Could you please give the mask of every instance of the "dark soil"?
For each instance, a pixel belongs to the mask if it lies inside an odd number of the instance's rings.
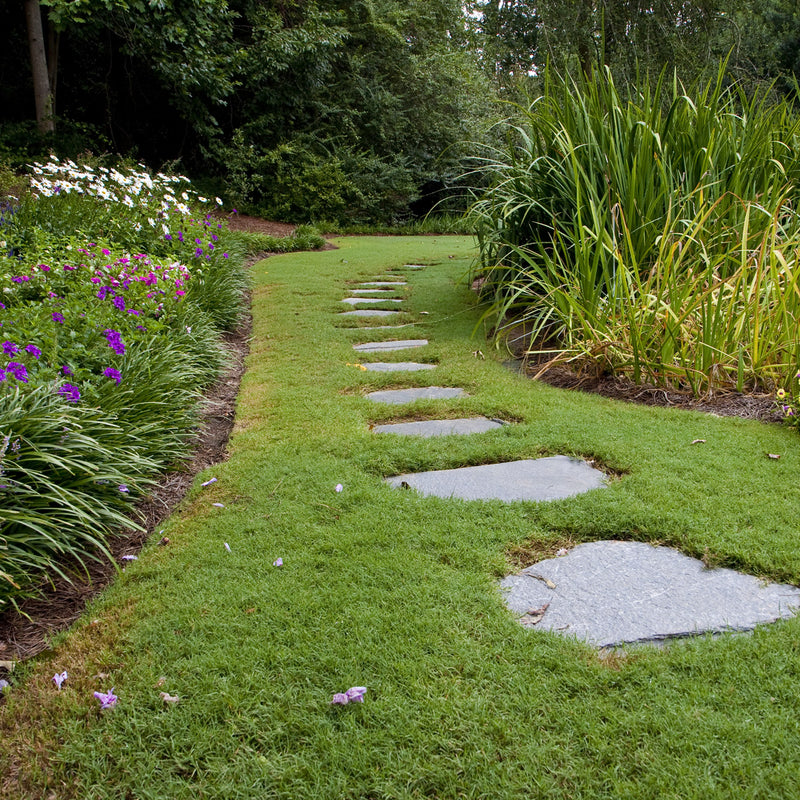
[[[265,234],[277,237],[284,237],[291,236],[296,229],[295,225],[286,223],[269,221],[241,214],[227,216],[228,227],[232,230],[259,233]]]
[[[720,416],[735,416],[769,422],[782,422],[783,413],[776,408],[774,394],[744,394],[731,390],[717,390],[699,398],[695,397],[690,393],[644,384],[637,384],[625,376],[617,376],[601,373],[591,366],[574,368],[570,365],[562,364],[549,365],[548,357],[528,355],[526,351],[532,348],[530,340],[523,327],[508,327],[504,332],[504,337],[514,359],[510,365],[525,375],[559,388],[588,392],[610,398],[652,406],[671,407],[705,412]]]

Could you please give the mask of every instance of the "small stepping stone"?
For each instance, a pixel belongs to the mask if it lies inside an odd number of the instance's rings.
[[[373,433],[382,433],[425,437],[455,435],[466,435],[484,432],[498,428],[503,427],[503,423],[483,417],[420,421],[401,423],[377,425],[372,428]]]
[[[401,268],[404,269],[417,270],[421,270],[426,268],[426,265],[414,264],[406,264]]]
[[[427,345],[428,339],[416,339],[414,340],[399,340],[379,342],[369,342],[353,346],[353,349],[360,352],[377,352],[410,349]]]
[[[544,501],[566,498],[606,486],[604,474],[583,461],[565,456],[552,457],[401,475],[385,479],[387,483],[397,487],[404,483],[423,494],[447,498],[460,498],[466,500]]]
[[[369,295],[378,298],[382,295],[390,295],[394,292],[390,289],[352,289],[351,293],[355,295]]]
[[[638,542],[602,541],[579,545],[563,556],[544,560],[500,581],[508,607],[517,614],[524,625],[585,640],[599,647],[610,647],[633,643],[657,643],[667,639],[710,633],[751,630],[758,625],[793,616],[800,607],[800,590],[794,586],[763,582],[755,577],[729,569],[706,569],[702,562],[672,549]]]
[[[406,286],[408,282],[402,281],[373,281],[371,282],[362,282],[359,286],[372,286],[383,287],[402,286]]]
[[[431,370],[436,368],[436,364],[431,364],[415,362],[373,362],[363,364],[367,371],[378,372],[413,371]]]
[[[378,300],[377,298],[369,297],[348,297],[340,301],[354,306],[355,305],[365,303],[383,302],[384,303],[402,303],[402,299],[384,299]]]
[[[448,399],[466,396],[466,392],[462,388],[450,387],[423,387],[395,390],[387,390],[371,392],[366,396],[373,401],[391,404],[402,404],[421,399],[437,400],[442,399]]]
[[[394,310],[363,309],[338,313],[339,316],[362,317],[383,317],[395,315],[399,312]]]

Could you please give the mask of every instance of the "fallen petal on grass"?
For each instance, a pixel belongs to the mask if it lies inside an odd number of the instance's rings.
[[[342,492],[344,487],[342,487],[344,486],[340,483],[336,485],[335,490],[338,493]]]
[[[231,552],[231,550],[230,545],[226,542],[224,542],[224,546],[226,550],[226,551]]]
[[[114,693],[114,687],[107,693],[103,693],[95,691],[94,696],[100,703],[100,709],[104,710],[112,708],[116,705],[118,698]]]
[[[225,507],[224,504],[220,503],[214,503],[212,504],[214,507],[223,508]]]
[[[60,692],[63,683],[67,680],[68,676],[67,670],[62,672],[55,674],[52,679],[56,686]]]
[[[351,702],[363,703],[363,697],[367,690],[367,687],[352,687],[346,691],[347,692],[334,694],[330,704],[335,705],[345,705]]]
[[[212,477],[212,478],[205,482],[201,483],[201,487],[206,487],[216,482],[217,478],[216,477]]]
[[[283,565],[283,561],[281,557],[279,557],[273,562],[273,566],[278,567],[284,566]]]
[[[178,703],[180,698],[176,695],[177,696],[170,695],[169,693],[161,691],[160,695],[163,701],[167,704],[174,704]]]

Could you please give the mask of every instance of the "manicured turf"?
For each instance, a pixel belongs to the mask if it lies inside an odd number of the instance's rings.
[[[451,237],[339,239],[339,250],[275,257],[254,266],[254,334],[228,461],[198,476],[194,490],[167,525],[168,548],[152,543],[53,650],[24,668],[0,714],[4,771],[12,797],[178,799],[326,798],[751,798],[800,796],[800,619],[758,629],[753,635],[706,638],[602,658],[585,644],[524,628],[506,611],[494,580],[509,569],[511,550],[549,552],[565,543],[615,537],[674,544],[689,553],[760,575],[800,583],[798,532],[800,440],[793,431],[753,422],[629,405],[533,383],[507,370],[475,325],[481,314],[462,278],[471,260],[471,240]],[[425,498],[384,485],[385,475],[559,453],[587,456],[617,475],[608,489],[549,504],[478,502]],[[420,320],[414,328],[363,331],[364,323],[334,316],[347,289],[410,261],[431,266],[408,274],[408,308],[400,321]],[[438,415],[485,414],[517,423],[479,436],[424,439],[374,435],[368,424]],[[437,370],[403,375],[361,371],[355,364],[368,360],[409,360],[409,352],[356,354],[352,343],[400,337],[432,340],[412,358],[440,364]],[[463,386],[471,395],[463,399],[381,407],[362,396],[369,390],[417,385]],[[355,685],[368,687],[363,705],[330,706],[332,695]],[[102,714],[91,692],[113,687],[120,702]],[[59,693],[50,678],[64,669],[70,676]],[[174,706],[161,701],[161,690],[181,698]]]

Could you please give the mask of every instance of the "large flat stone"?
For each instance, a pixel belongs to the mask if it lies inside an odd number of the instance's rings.
[[[369,342],[352,346],[353,349],[360,352],[380,352],[410,349],[427,345],[428,339],[416,339],[414,340],[399,340],[379,342]]]
[[[762,582],[757,578],[728,569],[705,569],[702,562],[672,549],[635,542],[606,541],[578,545],[565,556],[547,559],[501,581],[508,607],[532,628],[539,611],[549,604],[535,627],[582,639],[600,647],[649,642],[708,633],[749,630],[758,625],[793,616],[800,607],[800,590],[793,586]]]
[[[447,498],[455,497],[467,500],[546,501],[570,497],[593,489],[605,487],[605,475],[585,462],[564,456],[552,457],[401,475],[386,479],[392,486],[399,486],[404,483],[423,494]]]
[[[431,364],[415,362],[373,362],[362,364],[367,371],[376,372],[416,371],[431,370],[436,368],[436,364]]]
[[[392,404],[403,404],[422,399],[434,400],[443,399],[448,399],[466,396],[466,392],[462,388],[450,387],[422,387],[405,389],[376,391],[366,394],[368,398],[376,402]]]
[[[338,316],[363,317],[385,317],[395,315],[399,312],[397,310],[373,309],[360,309],[346,312],[339,312]]]
[[[377,425],[372,428],[374,433],[394,434],[425,437],[455,435],[466,435],[484,432],[502,427],[503,423],[483,417],[418,421],[411,422]]]
[[[390,289],[352,289],[350,290],[353,295],[364,296],[368,295],[378,299],[382,297],[390,296],[394,294],[394,291]]]
[[[385,303],[401,303],[404,301],[400,299],[379,299],[372,297],[348,297],[341,300],[341,302],[353,305],[378,302]]]

